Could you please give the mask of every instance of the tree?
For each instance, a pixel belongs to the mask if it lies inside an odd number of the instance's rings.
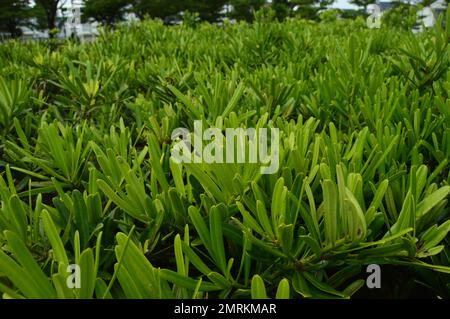
[[[318,13],[322,10],[328,8],[326,7],[335,1],[333,0],[293,0],[289,2],[294,6],[295,11],[294,14],[306,19],[319,19]]]
[[[230,1],[226,0],[189,0],[184,2],[186,2],[188,6],[187,10],[193,12],[197,12],[201,20],[211,22],[215,22],[219,21],[222,16],[222,12],[225,5]]]
[[[153,18],[159,18],[167,21],[168,17],[174,16],[187,9],[187,7],[184,0],[173,0],[169,1],[165,0],[134,0],[133,11],[138,17],[142,19],[147,15]]]
[[[254,17],[254,12],[258,11],[260,8],[266,4],[266,0],[231,0],[230,3],[233,8],[230,14],[230,17],[240,20],[252,21]]]
[[[29,24],[29,0],[0,0],[0,32],[5,32],[9,33],[11,37],[15,38],[21,36],[22,34],[21,26],[25,26]]]
[[[350,0],[350,4],[351,3],[359,7],[361,7],[363,8],[363,12],[366,13],[367,11],[367,7],[371,4],[373,4],[377,1],[375,0]]]
[[[334,2],[334,0],[272,0],[272,7],[276,13],[277,19],[281,20],[287,17],[295,15],[307,19],[318,19],[318,12],[326,7],[330,4]]]
[[[35,3],[36,1],[37,8],[42,10],[45,18],[46,26],[49,31],[49,36],[52,38],[56,34],[52,31],[57,28],[57,13],[60,8],[65,2],[65,0],[36,0]],[[39,19],[39,14],[38,17]]]
[[[83,20],[86,21],[92,18],[97,21],[106,25],[111,26],[120,21],[123,21],[128,8],[131,3],[131,0],[86,0],[84,6],[82,10],[83,14]]]
[[[331,10],[326,10],[320,13],[319,16],[320,21],[327,22],[335,22],[342,13],[343,12],[339,9],[329,9]]]
[[[272,8],[275,12],[276,13],[276,17],[280,20],[282,20],[291,15],[292,11],[292,8],[290,3],[289,0],[272,0]]]
[[[226,0],[149,0],[135,0],[134,7],[134,11],[138,17],[142,18],[146,15],[155,18],[160,18],[167,22],[171,22],[180,15],[181,12],[188,11],[192,13],[198,13],[201,20],[212,22],[218,21],[222,16],[221,12],[226,4],[230,1]]]

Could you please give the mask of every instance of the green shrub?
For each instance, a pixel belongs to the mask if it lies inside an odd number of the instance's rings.
[[[418,291],[440,297],[449,297],[450,248],[449,244],[450,142],[450,119],[449,30],[437,26],[432,31],[416,35],[399,29],[368,30],[363,20],[314,23],[294,19],[278,22],[271,12],[258,14],[253,24],[241,23],[218,26],[200,23],[194,28],[164,25],[159,21],[147,21],[119,27],[114,33],[104,31],[91,43],[64,42],[55,49],[46,43],[5,42],[0,48],[0,289],[3,298],[340,298],[370,294],[365,287],[366,268],[370,263],[393,268],[406,277],[398,288],[396,281],[386,282],[392,297],[410,296]],[[203,120],[203,125],[224,128],[268,127],[280,129],[280,169],[272,175],[261,175],[256,164],[177,164],[170,156],[172,131],[180,126],[192,130],[195,120]],[[66,284],[71,263],[81,266],[81,288],[69,289]]]

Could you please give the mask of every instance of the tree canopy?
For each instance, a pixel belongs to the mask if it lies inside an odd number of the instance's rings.
[[[83,20],[86,21],[91,18],[99,22],[110,26],[120,21],[124,20],[127,9],[131,6],[130,0],[85,0],[83,11]]]
[[[20,27],[28,24],[29,14],[30,13],[29,2],[28,0],[0,0],[0,32],[8,33],[12,37],[17,37],[21,35],[22,31]]]

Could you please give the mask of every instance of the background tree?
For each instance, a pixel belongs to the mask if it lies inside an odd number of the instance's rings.
[[[320,21],[327,22],[333,22],[337,20],[342,14],[342,10],[338,9],[329,9],[331,10],[326,10],[320,13],[319,16]]]
[[[22,35],[22,31],[20,27],[23,26],[28,25],[30,16],[29,1],[27,0],[0,0],[0,32],[6,32],[10,34],[10,36],[14,38]]]
[[[272,0],[272,7],[276,13],[277,18],[280,20],[290,16],[299,16],[306,19],[318,19],[318,12],[324,9],[330,4],[334,2],[334,0]]]
[[[161,18],[167,23],[171,23],[175,19],[179,19],[182,12],[187,11],[194,13],[198,13],[200,19],[204,21],[217,22],[223,16],[222,11],[224,7],[230,0],[170,0],[172,1],[164,0],[134,0],[134,12],[140,19],[147,15],[153,18]]]
[[[187,10],[198,13],[201,20],[211,22],[216,22],[220,20],[223,16],[222,11],[224,10],[224,6],[230,1],[227,0],[189,0],[185,1],[188,6]]]
[[[260,8],[266,4],[266,0],[232,0],[228,2],[233,6],[230,17],[240,20],[252,21],[254,17],[254,12],[258,11]]]
[[[173,16],[177,15],[181,12],[187,9],[186,1],[182,0],[173,0],[169,1],[165,0],[134,0],[133,8],[133,12],[141,19],[147,15],[152,18],[159,18],[165,20],[167,23],[167,18]]]
[[[35,0],[36,4],[36,10],[41,10],[41,13],[37,11],[37,18],[45,17],[46,26],[49,31],[49,36],[52,38],[56,34],[52,31],[57,28],[57,15],[58,11],[65,2],[65,0]]]
[[[292,7],[290,1],[288,0],[272,0],[271,8],[275,11],[276,15],[276,17],[280,20],[282,20],[287,17],[291,15],[292,11]]]
[[[305,19],[312,19],[316,20],[319,19],[319,12],[327,8],[328,5],[332,4],[335,0],[293,0],[289,3],[295,9],[294,14],[301,17]]]
[[[377,1],[375,0],[350,0],[350,4],[351,3],[361,8],[362,8],[363,12],[366,13],[368,5],[373,4]]]
[[[85,0],[84,6],[82,10],[82,20],[87,21],[91,18],[101,23],[106,25],[111,26],[118,22],[123,21],[131,3],[131,0]]]

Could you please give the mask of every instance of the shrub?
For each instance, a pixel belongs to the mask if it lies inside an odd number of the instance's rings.
[[[157,21],[147,21],[119,27],[115,32],[102,31],[95,41],[88,43],[63,42],[53,52],[46,43],[8,42],[0,45],[0,288],[4,298],[260,298],[346,298],[371,294],[365,287],[365,269],[372,263],[394,272],[386,290],[395,298],[420,294],[449,297],[450,248],[447,234],[450,230],[448,195],[450,191],[450,86],[448,33],[438,25],[434,30],[417,35],[398,29],[371,30],[361,21],[341,21],[314,23],[293,19],[278,23],[272,14],[258,16],[254,24],[240,23],[217,26],[202,23],[193,28],[166,26]],[[192,131],[194,121],[220,128],[278,128],[280,132],[280,169],[272,175],[261,175],[257,164],[179,164],[170,158],[172,130],[183,126]],[[80,288],[72,289],[65,284],[73,263],[81,269]]]

